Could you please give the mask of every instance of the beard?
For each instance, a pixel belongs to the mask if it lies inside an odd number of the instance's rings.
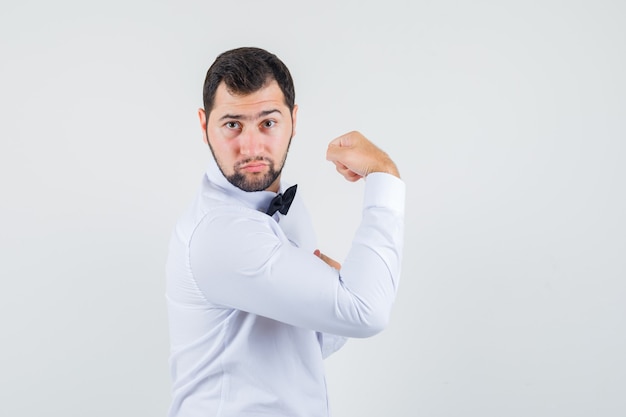
[[[284,159],[279,169],[276,169],[274,161],[269,158],[263,157],[255,157],[239,161],[234,167],[234,173],[230,175],[224,175],[227,180],[233,185],[244,191],[249,192],[261,191],[265,190],[271,186],[281,174],[284,163]],[[240,167],[253,161],[262,161],[268,164],[268,169],[266,173],[248,173],[248,174],[241,172]],[[220,165],[223,174],[224,173]]]
[[[234,186],[244,191],[249,192],[263,191],[270,187],[274,182],[280,176],[285,163],[293,135],[293,131],[279,167],[277,169],[274,160],[267,157],[260,156],[247,158],[236,163],[233,168],[234,173],[228,176],[224,171],[223,164],[216,155],[210,143],[210,140],[207,140],[210,150],[216,162],[219,169],[224,177]],[[247,173],[241,172],[240,167],[254,161],[265,161],[268,165],[268,170],[265,174],[259,173]]]

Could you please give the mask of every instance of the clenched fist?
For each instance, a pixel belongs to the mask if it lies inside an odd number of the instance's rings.
[[[391,174],[400,177],[398,170],[395,164],[387,154],[375,145],[360,133],[356,131],[352,131],[337,138],[330,142],[327,150],[326,159],[334,163],[338,172],[348,180],[353,182],[365,177],[369,174],[375,172],[382,172]]]

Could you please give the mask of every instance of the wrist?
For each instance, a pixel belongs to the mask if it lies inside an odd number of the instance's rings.
[[[400,178],[399,170],[398,169],[395,163],[388,157],[383,161],[381,161],[381,163],[373,169],[370,173],[377,172],[385,173],[393,175],[398,178]]]

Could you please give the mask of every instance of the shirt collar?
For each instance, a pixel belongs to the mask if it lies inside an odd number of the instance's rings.
[[[246,192],[231,184],[224,176],[218,166],[214,158],[210,158],[206,174],[209,181],[210,182],[221,189],[221,191],[230,197],[235,199],[242,203],[246,206],[265,213],[270,202],[278,193],[267,191]],[[279,192],[283,193],[288,186],[281,181]]]

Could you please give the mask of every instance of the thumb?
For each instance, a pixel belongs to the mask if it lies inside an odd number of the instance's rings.
[[[353,132],[349,132],[336,138],[329,143],[329,148],[330,146],[345,147],[349,147],[353,146],[354,143],[353,138]]]
[[[342,156],[345,152],[345,147],[340,145],[341,144],[336,144],[330,143],[328,146],[326,154],[326,158],[327,160],[332,162],[336,162],[342,159]]]
[[[336,138],[330,142],[327,149],[326,158],[329,161],[335,162],[340,161],[346,156],[347,150],[351,148],[355,145],[355,141],[353,137],[353,131],[343,135]]]

